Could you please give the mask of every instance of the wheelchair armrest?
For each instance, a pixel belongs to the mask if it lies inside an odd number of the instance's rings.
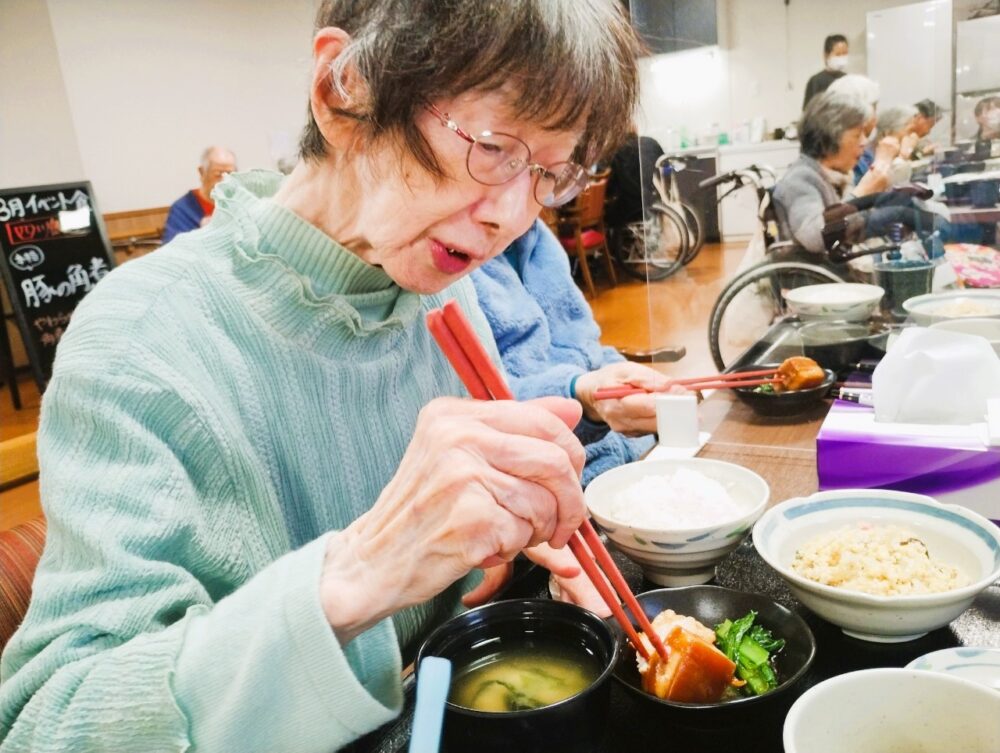
[[[618,348],[618,352],[628,360],[642,363],[665,362],[676,362],[683,358],[686,354],[686,346],[664,346],[648,350],[633,350],[625,348]]]

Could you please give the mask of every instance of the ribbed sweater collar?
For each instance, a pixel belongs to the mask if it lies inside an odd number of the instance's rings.
[[[218,205],[249,232],[249,251],[280,258],[289,267],[310,282],[315,296],[322,297],[332,294],[345,295],[375,293],[395,288],[395,283],[382,269],[368,264],[317,228],[294,213],[270,200],[280,187],[282,175],[266,171],[255,170],[228,176],[213,193]],[[247,228],[240,218],[246,218],[252,227]]]
[[[283,330],[288,317],[296,317],[304,310],[294,301],[307,301],[321,306],[338,318],[349,323],[350,330],[357,334],[408,325],[416,319],[421,309],[420,295],[399,288],[381,268],[370,265],[299,216],[270,200],[280,187],[282,175],[266,171],[256,170],[228,176],[213,192],[217,207],[212,227],[236,246],[240,253],[256,268],[256,262],[277,262],[299,281],[298,295],[291,291],[285,296],[275,296],[278,290],[272,289],[267,301],[258,299],[255,306],[269,309],[268,319]]]

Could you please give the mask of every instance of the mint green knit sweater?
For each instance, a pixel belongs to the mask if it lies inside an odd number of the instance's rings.
[[[323,615],[318,584],[326,541],[370,507],[393,474],[413,432],[419,409],[435,396],[465,393],[425,330],[424,313],[454,296],[471,317],[485,342],[493,344],[467,279],[436,296],[409,294],[305,221],[267,200],[277,189],[281,176],[257,172],[228,178],[217,190],[217,211],[212,224],[110,274],[80,305],[62,342],[42,408],[38,443],[48,538],[26,620],[7,648],[0,667],[0,751],[26,751],[330,751],[391,719],[401,706],[400,662],[432,625],[458,611],[462,581],[431,602],[384,620],[341,649]]]

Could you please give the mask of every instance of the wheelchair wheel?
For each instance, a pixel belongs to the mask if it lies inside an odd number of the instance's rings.
[[[625,226],[616,232],[613,244],[613,251],[622,269],[630,276],[645,281],[661,280],[676,272],[682,265],[687,249],[687,230],[681,218],[676,212],[661,204],[656,204],[649,208],[649,216],[646,220]]]
[[[783,295],[787,290],[804,285],[845,281],[835,273],[823,267],[802,262],[777,262],[765,261],[741,273],[725,287],[714,305],[709,322],[709,342],[711,354],[716,367],[721,371],[762,336],[775,320],[788,312]]]
[[[704,244],[705,237],[703,223],[699,213],[690,204],[684,203],[681,205],[686,227],[689,229],[689,247],[683,261],[684,266],[688,264],[698,255]]]

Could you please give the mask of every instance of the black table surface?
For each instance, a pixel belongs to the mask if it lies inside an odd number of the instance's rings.
[[[613,679],[607,732],[604,740],[596,741],[591,753],[653,753],[664,749],[692,753],[782,753],[781,737],[785,715],[796,698],[812,686],[835,675],[862,669],[880,667],[902,667],[923,654],[955,646],[1000,648],[1000,580],[980,594],[969,609],[947,626],[910,642],[887,644],[868,642],[845,636],[839,628],[814,615],[794,598],[783,580],[760,558],[749,538],[717,567],[714,585],[766,595],[803,616],[816,638],[817,650],[813,666],[773,709],[766,710],[749,723],[720,726],[708,729],[682,726],[658,715]],[[350,753],[400,753],[407,750],[414,700],[414,684],[411,677],[404,685],[405,705],[400,717],[349,747]],[[543,571],[530,568],[515,574],[515,580],[505,593],[504,598],[547,597],[547,580]],[[618,552],[612,554],[635,593],[662,587],[645,580],[637,566]]]

